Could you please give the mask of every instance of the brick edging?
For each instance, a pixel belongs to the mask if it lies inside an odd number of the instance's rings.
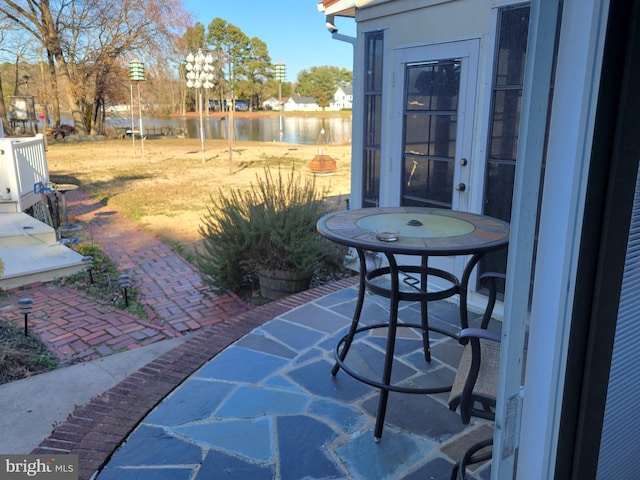
[[[126,378],[115,386],[90,400],[88,404],[79,407],[45,439],[30,453],[39,454],[77,454],[79,458],[79,480],[88,480],[105,465],[113,453],[150,411],[172,391],[204,364],[231,344],[264,323],[288,311],[326,295],[353,286],[356,277],[350,277],[286,297],[232,317],[204,329],[178,346],[160,356]]]

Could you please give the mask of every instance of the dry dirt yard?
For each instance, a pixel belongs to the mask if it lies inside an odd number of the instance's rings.
[[[217,195],[220,190],[244,189],[255,183],[256,175],[262,175],[266,166],[272,169],[280,166],[285,174],[289,174],[293,168],[302,175],[315,179],[317,188],[326,189],[327,197],[340,209],[345,208],[350,189],[351,145],[298,145],[272,142],[234,142],[232,155],[229,154],[229,142],[225,140],[206,140],[203,164],[199,139],[158,138],[145,140],[143,154],[141,141],[136,139],[135,150],[131,139],[75,142],[69,141],[52,142],[48,144],[47,157],[51,180],[56,183],[73,183],[118,210],[164,241],[188,255],[200,238],[198,230],[212,195]],[[331,174],[313,174],[308,165],[319,153],[330,156],[336,163],[336,172]]]

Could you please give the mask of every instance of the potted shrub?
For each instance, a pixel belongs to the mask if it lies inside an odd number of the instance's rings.
[[[340,248],[322,238],[316,231],[316,224],[319,218],[327,212],[323,192],[316,189],[313,179],[303,178],[293,170],[285,176],[279,168],[275,175],[266,167],[263,176],[258,176],[247,191],[235,190],[227,194],[221,191],[217,198],[212,198],[200,230],[203,241],[197,255],[197,263],[205,281],[219,289],[241,291],[254,286],[258,278],[261,283],[261,292],[264,297],[274,299],[308,288],[313,275],[320,274],[330,276],[341,269],[343,253]]]

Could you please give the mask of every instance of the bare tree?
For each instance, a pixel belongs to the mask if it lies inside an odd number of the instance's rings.
[[[123,63],[134,56],[140,59],[151,54],[169,50],[168,46],[188,23],[189,19],[179,0],[165,0],[161,2],[150,2],[145,0],[56,0],[0,0],[0,11],[35,37],[45,50],[52,83],[52,95],[58,96],[58,88],[64,89],[66,99],[77,133],[87,133],[96,121],[101,129],[99,110],[104,111],[104,101],[110,79],[114,78],[114,73],[122,74]],[[60,116],[54,105],[54,123],[60,124]]]
[[[7,120],[6,109],[4,98],[3,85],[2,81],[2,77],[0,74],[0,121],[2,122],[3,130],[8,134],[13,133]],[[6,26],[3,22],[0,26],[0,44],[2,44],[4,39]]]

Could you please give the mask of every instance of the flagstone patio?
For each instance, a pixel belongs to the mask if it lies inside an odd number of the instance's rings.
[[[379,391],[341,372],[334,378],[331,373],[335,345],[348,327],[358,292],[354,286],[323,297],[289,311],[253,330],[205,364],[148,414],[97,476],[97,480],[160,479],[292,479],[448,479],[454,462],[471,443],[491,435],[491,425],[480,420],[465,428],[457,414],[446,407],[447,394],[429,395],[391,394],[382,441],[376,444],[372,434]],[[396,350],[398,359],[394,369],[394,381],[407,385],[427,386],[453,380],[461,348],[454,339],[436,334],[432,336],[432,364],[425,363],[420,337],[413,329],[402,329]],[[384,332],[370,331],[355,343],[347,359],[348,364],[364,374],[375,376],[381,371],[385,344]],[[458,307],[446,302],[430,304],[431,323],[454,333],[457,329]],[[370,294],[366,300],[362,317],[366,323],[379,323],[388,317],[387,300]],[[400,320],[414,323],[419,315],[418,304],[401,305]],[[489,478],[489,464],[477,469],[472,478]]]

